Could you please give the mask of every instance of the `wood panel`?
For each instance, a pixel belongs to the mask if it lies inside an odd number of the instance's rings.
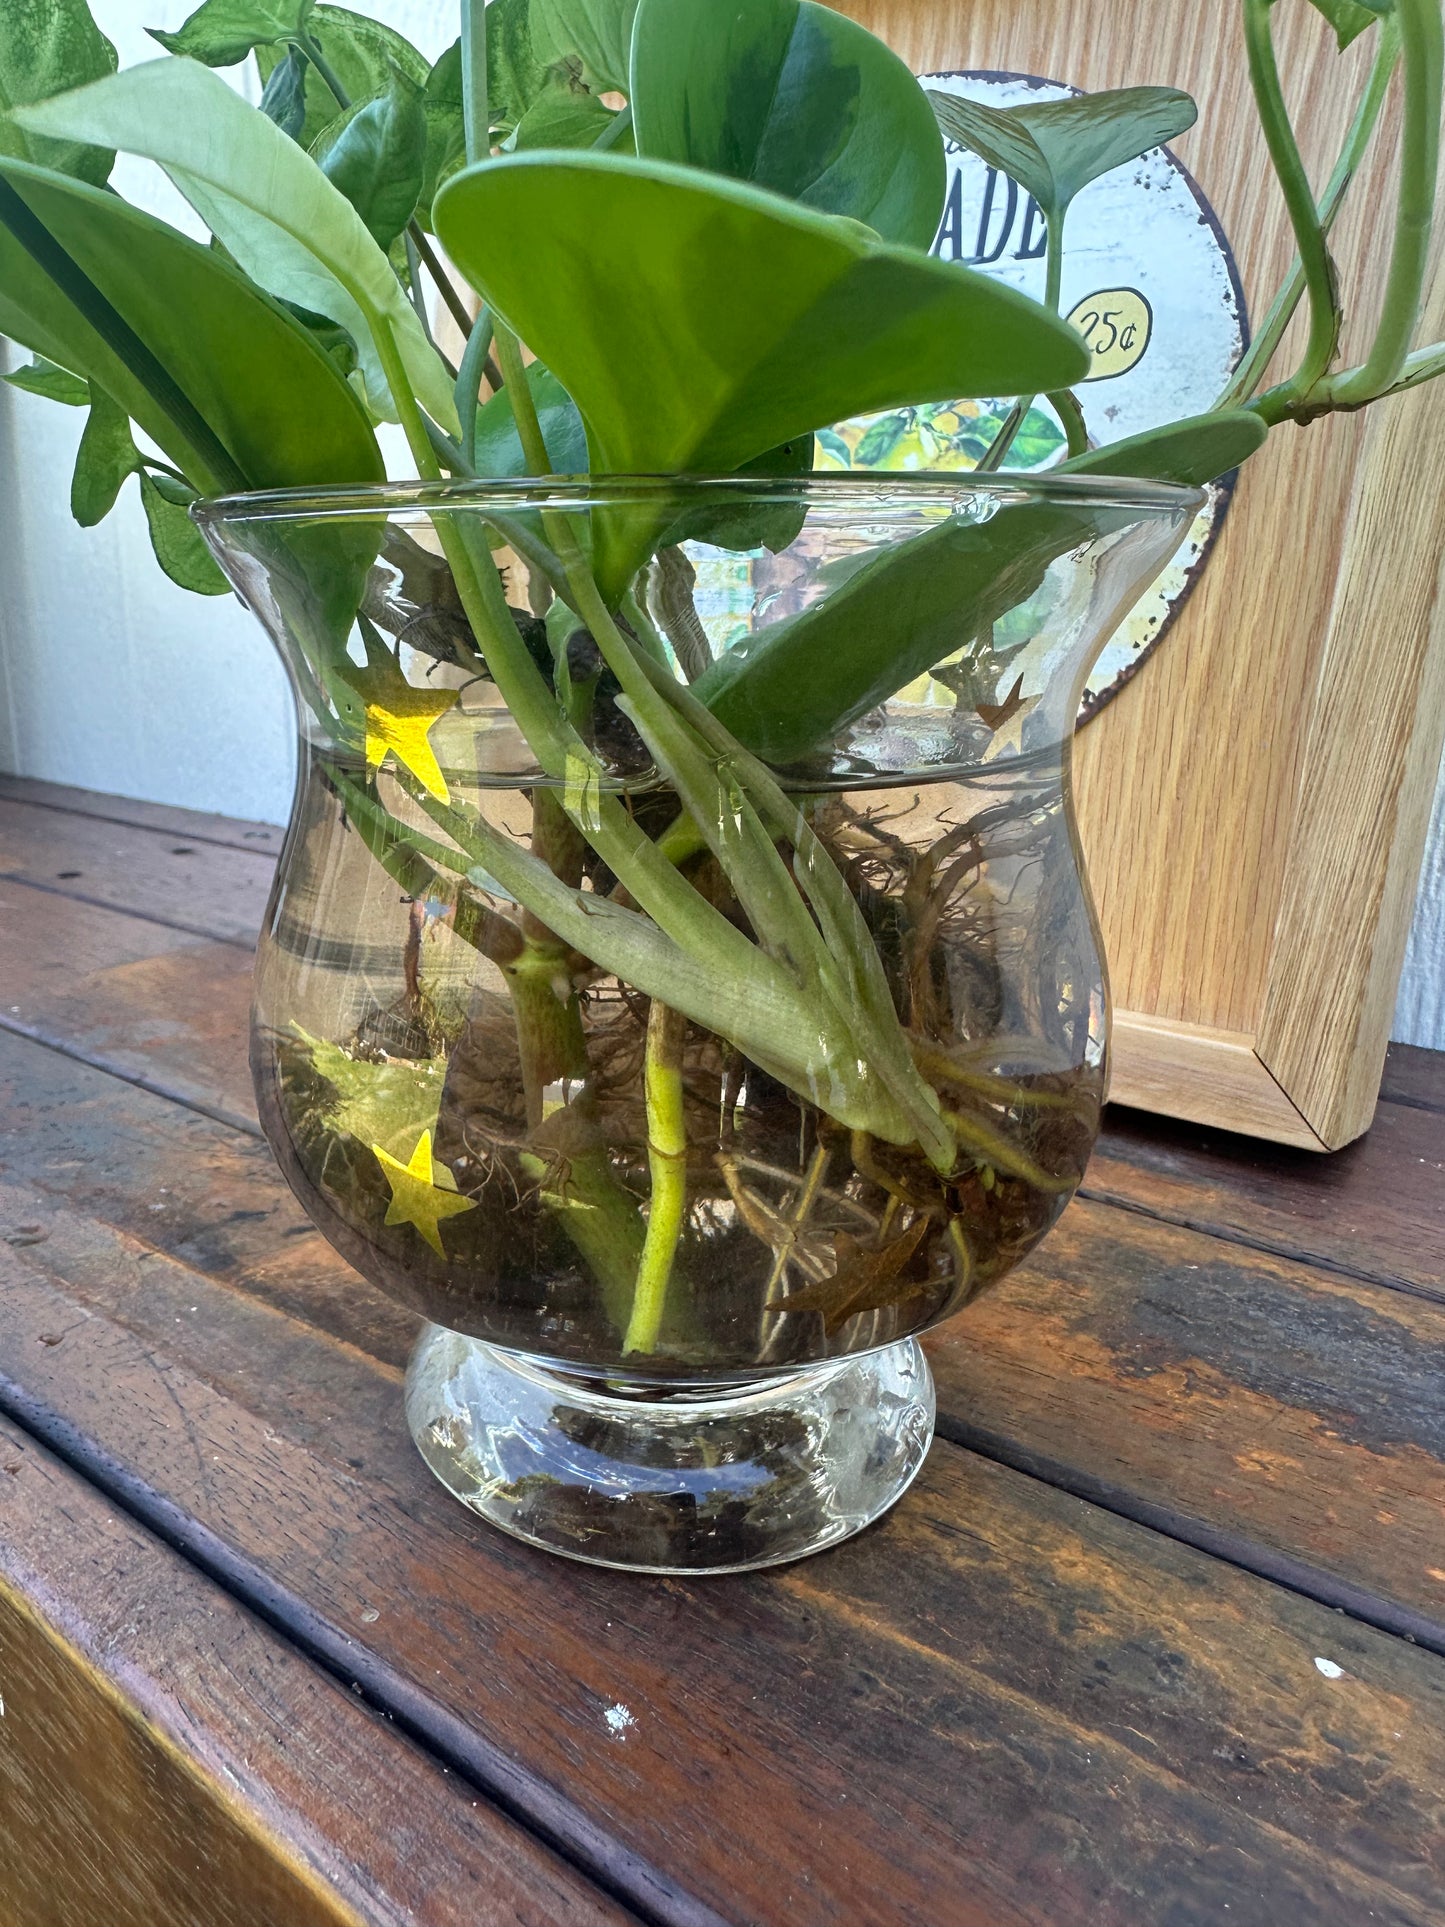
[[[424,1917],[429,1927],[546,1922],[621,1927],[626,1917],[531,1838],[441,1773],[411,1744],[12,1425],[0,1421],[0,1918],[23,1927],[398,1927]]]
[[[1277,433],[1246,469],[1215,554],[1167,642],[1078,739],[1077,770],[1081,828],[1102,920],[1119,1015],[1119,1094],[1131,1103],[1308,1147],[1337,1147],[1367,1128],[1378,1082],[1445,724],[1445,639],[1433,617],[1436,566],[1445,543],[1445,496],[1419,486],[1419,449],[1442,444],[1445,397],[1413,395],[1381,412]],[[1083,12],[1036,0],[855,0],[847,8],[889,39],[917,71],[980,67],[1042,74],[1090,89],[1160,81],[1189,88],[1201,104],[1200,124],[1173,145],[1220,214],[1255,306],[1262,311],[1288,264],[1292,246],[1245,82],[1237,7],[1161,11],[1138,0],[1112,0]],[[1275,10],[1283,60],[1302,114],[1301,146],[1315,180],[1327,177],[1368,57],[1363,40],[1341,59],[1319,14],[1304,5]],[[1379,287],[1389,236],[1386,169],[1366,168],[1333,240],[1349,289]],[[1346,333],[1346,353],[1363,339],[1358,324]]]

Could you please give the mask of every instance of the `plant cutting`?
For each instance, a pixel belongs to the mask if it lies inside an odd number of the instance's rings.
[[[87,411],[71,501],[92,522],[137,474],[159,562],[184,587],[242,595],[287,661],[302,729],[297,805],[258,957],[252,1062],[265,1132],[306,1209],[348,1259],[428,1319],[407,1380],[412,1434],[438,1476],[485,1517],[542,1546],[606,1563],[660,1570],[729,1570],[797,1556],[859,1529],[900,1495],[927,1451],[933,1396],[916,1335],[993,1284],[1046,1233],[1082,1179],[1105,1095],[1107,995],[1069,811],[1069,742],[1083,676],[1120,618],[1178,548],[1207,483],[1245,461],[1274,430],[1399,392],[1445,369],[1445,347],[1414,344],[1434,211],[1441,95],[1441,0],[1316,0],[1342,42],[1372,33],[1374,62],[1331,180],[1318,192],[1303,172],[1275,60],[1270,0],[1242,0],[1248,71],[1300,258],[1211,412],[1092,448],[1075,393],[1090,357],[1058,310],[1070,204],[1087,184],[1188,129],[1196,109],[1177,89],[1140,87],[1003,110],[924,91],[882,42],[811,0],[464,0],[457,43],[433,66],[379,24],[312,0],[206,0],[153,61],[123,72],[80,0],[21,0],[0,32],[0,328],[35,357],[10,380]],[[929,253],[944,202],[946,136],[1032,193],[1048,234],[1042,303]],[[1328,235],[1394,85],[1403,99],[1396,240],[1371,349],[1357,367],[1338,365],[1343,302]],[[932,410],[977,398],[996,412],[973,472],[816,474],[814,438],[880,409]],[[105,185],[117,150],[157,164],[207,228],[209,246],[129,205]],[[1010,454],[1046,409],[1066,452],[1044,475],[1010,473]],[[376,430],[397,423],[415,476],[388,484]],[[259,107],[211,70],[255,58]],[[1299,366],[1270,379],[1299,308],[1308,318]]]

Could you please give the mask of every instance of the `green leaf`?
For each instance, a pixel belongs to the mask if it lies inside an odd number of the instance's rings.
[[[962,395],[1046,392],[1082,378],[1088,357],[1076,334],[1034,302],[968,269],[880,242],[866,230],[737,182],[675,166],[612,155],[513,155],[468,169],[445,186],[434,207],[439,236],[461,271],[568,388],[586,424],[594,473],[726,472],[820,424],[905,403]],[[615,512],[610,525],[598,520],[598,560],[605,593],[618,594],[658,530]],[[599,233],[611,237],[605,253],[594,246]]]
[[[629,92],[639,155],[710,169],[775,191],[821,210],[856,218],[889,239],[928,249],[943,208],[947,174],[943,145],[927,98],[906,65],[880,41],[848,18],[810,0],[733,0],[726,6],[679,5],[679,0],[640,0],[634,39]]]
[[[1047,216],[1060,216],[1083,186],[1187,130],[1198,116],[1193,98],[1175,89],[1137,86],[1002,109],[936,91],[930,93],[934,111],[944,134],[1004,172],[1030,193]]]
[[[186,56],[211,67],[228,67],[242,62],[253,49],[290,41],[304,30],[315,0],[207,0],[173,33],[149,28],[150,36],[170,53]]]
[[[346,96],[346,107],[384,91],[390,69],[395,67],[421,86],[428,78],[428,63],[422,54],[398,32],[382,23],[339,6],[317,5],[307,18],[306,32]],[[315,65],[311,64],[305,78],[306,115],[297,139],[308,150],[343,108]],[[256,60],[264,83],[284,57],[281,45],[256,46]]]
[[[141,459],[132,437],[129,416],[99,387],[93,382],[89,384],[90,410],[77,452],[70,493],[70,509],[75,520],[82,528],[96,525],[109,514],[126,479],[141,467]]]
[[[793,619],[760,632],[718,660],[692,688],[718,719],[752,751],[775,765],[792,763],[961,647],[1036,591],[1050,563],[1095,532],[1098,510],[1029,502],[1004,508],[987,521],[951,518],[923,534],[878,552],[834,591]]]
[[[57,99],[21,110],[26,125],[46,133],[96,138],[158,162],[249,277],[272,292],[335,321],[356,340],[369,398],[380,413],[388,404],[388,391],[374,339],[374,328],[388,329],[418,400],[449,433],[457,426],[450,380],[387,260],[353,208],[298,146],[216,75],[191,60],[161,60],[133,68]]]
[[[89,406],[90,388],[86,380],[39,356],[28,365],[4,375],[3,379],[11,386],[69,406]]]
[[[164,573],[180,587],[205,596],[229,593],[230,585],[212,557],[201,534],[188,512],[188,503],[196,497],[167,477],[156,477],[142,471],[140,489],[152,546],[157,560]]]
[[[529,15],[531,40],[536,57],[547,67],[574,57],[581,62],[584,79],[596,92],[615,91],[625,94],[629,91],[629,55],[638,0],[531,0]],[[673,4],[687,5],[687,0],[672,0]]]
[[[463,163],[465,155],[461,48],[458,40],[441,56],[429,74],[424,88],[425,156],[417,216],[423,227],[430,231],[432,202],[442,182]]]
[[[1200,487],[1239,466],[1267,440],[1268,428],[1260,416],[1250,410],[1226,410],[1173,422],[1062,462],[1057,472],[1124,476]]]
[[[303,53],[293,46],[284,58],[272,71],[264,87],[259,105],[262,112],[293,140],[299,140],[306,118],[305,82],[309,63]]]
[[[114,151],[87,143],[30,136],[6,117],[11,109],[87,83],[117,69],[115,46],[96,28],[85,0],[0,0],[0,156],[9,155],[102,185],[110,177]]]
[[[220,256],[107,192],[18,162],[0,162],[0,175],[86,283],[157,360],[214,444],[214,449],[172,410],[85,311],[40,267],[0,218],[0,331],[104,390],[197,486],[211,492],[238,486],[261,487],[373,481],[385,474],[374,436],[354,395],[304,329]]]
[[[1393,10],[1394,0],[1312,0],[1312,4],[1322,13],[1336,32],[1339,48],[1342,52],[1355,39],[1375,22],[1376,18]]]
[[[392,67],[385,92],[350,109],[322,135],[312,154],[326,176],[354,207],[379,247],[387,249],[412,219],[421,192],[427,152],[424,90],[400,71]]]
[[[552,70],[544,88],[517,123],[509,145],[517,151],[546,148],[557,149],[591,148],[616,116],[596,96],[559,69]]]
[[[494,0],[486,7],[489,113],[492,128],[505,135],[511,132],[547,84],[548,66],[534,50],[529,18],[530,0]]]
[[[527,367],[527,380],[552,468],[558,475],[574,475],[587,473],[587,448],[584,428],[574,403],[548,368],[538,361]],[[495,478],[521,477],[529,472],[515,423],[511,397],[505,387],[477,411],[474,463],[479,475]]]
[[[336,1101],[327,1121],[336,1132],[353,1135],[369,1147],[375,1143],[403,1161],[410,1155],[423,1131],[435,1131],[447,1065],[444,1057],[423,1060],[385,1059],[378,1061],[354,1058],[336,1045],[312,1036],[293,1023],[292,1028],[310,1050],[315,1069],[336,1091]]]

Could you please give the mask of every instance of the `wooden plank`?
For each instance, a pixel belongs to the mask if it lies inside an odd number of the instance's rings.
[[[123,1073],[153,1082],[243,1119],[255,1114],[246,1054],[252,958],[236,945],[205,940],[140,918],[58,897],[14,881],[0,882],[0,1027],[53,1039],[111,1064]]]
[[[253,947],[262,922],[274,867],[274,857],[262,851],[188,839],[174,831],[113,822],[9,799],[0,804],[0,888],[12,880],[88,904],[101,904],[155,919],[175,929]]]
[[[1445,1052],[1393,1043],[1388,1050],[1381,1094],[1387,1100],[1445,1112]]]
[[[247,852],[279,856],[286,831],[276,826],[93,791],[0,773],[0,802],[17,802],[110,824],[129,824],[173,836],[178,840],[206,842]]]
[[[658,1919],[700,1919],[703,1909],[770,1923],[1015,1923],[1185,1921],[1440,1921],[1445,1849],[1437,1793],[1445,1765],[1445,1667],[1433,1657],[968,1454],[938,1450],[913,1495],[881,1526],[829,1556],[779,1573],[701,1582],[650,1582],[548,1559],[478,1526],[427,1478],[399,1423],[396,1376],[196,1277],[171,1278],[196,1312],[170,1314],[150,1286],[131,1330],[44,1269],[54,1241],[1,1258],[0,1357],[7,1402],[147,1509],[299,1622],[383,1704],[402,1706],[583,1856],[599,1836],[633,1849],[611,1875]]]
[[[1086,1173],[1085,1194],[1238,1242],[1366,1279],[1430,1291],[1445,1300],[1445,1112],[1383,1100],[1371,1133],[1326,1160],[1111,1107],[1103,1136]]]
[[[617,1927],[629,1917],[338,1685],[9,1422],[0,1421],[0,1811],[0,1916],[20,1927],[180,1927],[183,1921],[221,1927],[397,1927],[549,1922]]]

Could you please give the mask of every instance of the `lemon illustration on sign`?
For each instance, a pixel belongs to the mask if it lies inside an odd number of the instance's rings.
[[[1078,302],[1066,319],[1080,334],[1089,350],[1093,361],[1085,382],[1106,380],[1124,374],[1137,365],[1148,348],[1153,326],[1153,314],[1148,300],[1137,290],[1125,287],[1099,291]]]

